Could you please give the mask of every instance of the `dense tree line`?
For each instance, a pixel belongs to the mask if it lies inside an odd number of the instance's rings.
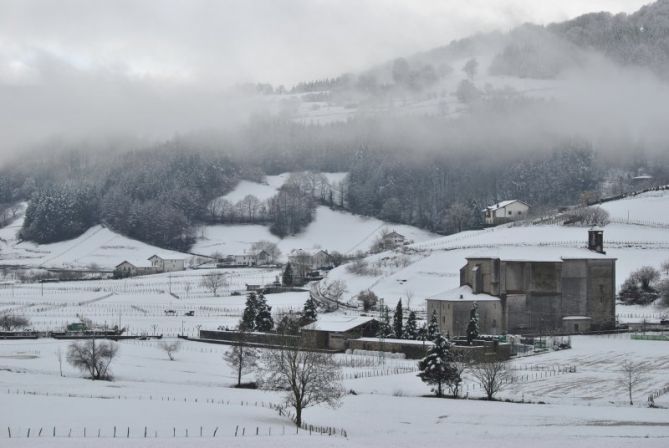
[[[343,123],[321,125],[299,124],[287,120],[264,118],[253,119],[247,126],[233,131],[185,135],[151,148],[139,150],[127,143],[93,149],[72,148],[41,151],[6,165],[0,173],[0,197],[5,201],[31,200],[21,237],[42,243],[74,237],[99,222],[121,233],[158,246],[186,250],[194,240],[194,226],[200,223],[254,222],[269,225],[273,233],[282,236],[298,233],[312,220],[317,203],[347,208],[355,213],[374,216],[391,222],[411,224],[438,232],[455,232],[481,224],[481,209],[497,201],[513,198],[524,200],[535,208],[578,203],[583,192],[598,190],[603,174],[613,167],[639,167],[636,152],[627,160],[610,160],[593,150],[587,141],[550,136],[529,126],[520,127],[512,112],[551,106],[498,100],[479,103],[469,115],[454,119],[439,117],[362,117]],[[292,176],[276,196],[265,202],[249,196],[234,204],[214,200],[232,189],[240,179],[259,181],[264,176],[288,171],[308,171],[302,175]],[[658,182],[669,180],[666,160],[646,160]],[[345,185],[330,185],[319,172],[349,171]],[[510,134],[506,128],[521,129]]]

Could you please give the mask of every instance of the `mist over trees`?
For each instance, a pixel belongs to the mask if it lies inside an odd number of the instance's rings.
[[[34,151],[22,154],[0,168],[0,226],[14,218],[19,201],[30,201],[19,237],[44,244],[74,237],[100,223],[120,233],[162,247],[186,251],[194,242],[196,225],[211,223],[250,223],[267,225],[279,238],[300,232],[312,221],[319,204],[445,233],[450,233],[481,225],[481,208],[508,198],[526,201],[536,211],[577,203],[585,195],[597,197],[605,181],[626,182],[624,176],[642,169],[659,183],[669,183],[669,153],[663,125],[652,122],[657,104],[647,101],[649,95],[664,108],[663,93],[649,83],[640,99],[632,92],[599,92],[604,99],[630,102],[628,116],[603,106],[580,113],[584,105],[598,104],[602,98],[581,98],[582,89],[574,92],[583,102],[568,107],[556,100],[536,98],[510,87],[483,85],[483,75],[495,74],[538,79],[554,79],[588,62],[594,53],[626,66],[647,67],[664,79],[669,71],[669,1],[662,0],[629,15],[589,14],[567,22],[545,26],[523,25],[508,33],[490,33],[456,41],[444,47],[393,60],[362,73],[300,83],[291,90],[307,101],[357,102],[361,112],[344,121],[315,124],[297,120],[289,113],[255,113],[246,124],[193,132],[153,145],[123,137],[74,142],[53,138]],[[261,177],[285,172],[307,172],[293,177],[269,201],[247,196],[234,204],[222,198],[241,180],[261,181]],[[438,97],[445,103],[437,115],[397,115],[391,107],[384,112],[366,113],[372,107],[408,98],[433,100]],[[335,190],[319,172],[349,172],[344,184]],[[283,95],[288,89],[259,84],[253,90]],[[440,91],[440,79],[456,77],[450,92]],[[625,88],[636,78],[621,77],[611,84]],[[618,133],[631,115],[640,123]],[[455,111],[448,103],[457,98],[464,109]],[[485,54],[492,56],[492,66],[483,65]]]
[[[162,247],[186,251],[194,241],[194,226],[201,223],[248,222],[266,224],[279,237],[299,233],[313,218],[317,205],[342,206],[357,214],[375,216],[388,221],[409,224],[439,232],[454,232],[481,224],[481,208],[508,197],[547,207],[578,203],[582,193],[598,189],[610,162],[583,139],[546,137],[527,129],[523,135],[508,136],[500,123],[488,124],[479,121],[488,109],[456,120],[446,121],[437,117],[401,118],[384,116],[358,119],[332,125],[298,125],[290,121],[260,120],[233,134],[183,137],[146,150],[125,152],[120,148],[115,156],[96,160],[74,176],[68,163],[50,167],[48,181],[34,182],[47,169],[26,159],[5,168],[15,171],[6,188],[14,201],[30,199],[21,238],[43,243],[72,238],[99,222],[120,233]],[[275,196],[263,202],[248,196],[235,205],[217,198],[231,190],[241,178],[257,181],[265,174],[307,170],[313,172],[291,177]],[[341,201],[333,201],[332,188],[318,172],[348,171]],[[667,177],[659,164],[655,175]],[[241,146],[255,151],[240,151]]]

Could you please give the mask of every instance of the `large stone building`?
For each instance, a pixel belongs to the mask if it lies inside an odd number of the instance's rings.
[[[615,259],[606,257],[602,251],[602,231],[590,231],[589,245],[594,250],[549,248],[532,249],[518,248],[498,251],[494,254],[467,257],[467,264],[460,269],[460,281],[461,287],[428,299],[428,316],[436,310],[442,332],[455,336],[464,335],[472,304],[477,303],[479,308],[481,332],[489,334],[510,333],[548,333],[552,332],[575,333],[592,330],[603,330],[615,327]]]

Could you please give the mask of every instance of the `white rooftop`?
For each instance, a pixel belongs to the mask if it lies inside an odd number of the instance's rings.
[[[147,259],[142,259],[138,258],[136,259],[133,258],[129,259],[124,259],[120,264],[116,265],[117,267],[126,262],[131,264],[136,267],[145,267],[147,268],[152,266],[151,262]]]
[[[345,332],[367,323],[373,321],[374,317],[338,317],[334,318],[326,317],[320,317],[317,321],[303,327],[302,328],[306,330],[318,331],[341,332]]]
[[[386,343],[395,343],[407,345],[421,345],[430,346],[434,344],[432,341],[410,340],[404,339],[386,338],[382,340]],[[364,337],[355,339],[355,340],[359,341],[368,342],[379,342],[380,338],[376,337]]]
[[[493,247],[476,249],[468,253],[466,259],[489,258],[495,258],[504,261],[559,262],[568,259],[614,259],[616,258],[590,250],[586,248],[545,246],[535,245],[531,246],[526,246]],[[584,247],[587,242],[583,241]]]
[[[443,292],[427,298],[428,300],[447,301],[452,302],[467,301],[472,302],[495,301],[499,301],[499,298],[488,294],[482,293],[474,294],[470,286],[464,285],[457,288]]]
[[[514,200],[510,200],[502,201],[490,206],[486,207],[486,210],[494,211],[505,207],[513,203],[518,202],[523,202],[515,199]]]
[[[167,254],[168,253],[157,253],[148,258],[149,260],[155,257],[162,258],[160,259],[167,260],[185,260],[191,257],[189,256],[191,255],[183,254],[173,253],[175,252]]]

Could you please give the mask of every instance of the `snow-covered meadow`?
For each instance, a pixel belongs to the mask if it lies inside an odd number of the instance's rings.
[[[0,394],[2,398],[2,446],[76,446],[83,441],[85,427],[87,446],[152,446],[145,443],[163,443],[155,446],[184,446],[187,432],[190,446],[211,446],[218,441],[230,446],[264,444],[289,447],[316,441],[327,446],[403,446],[409,443],[438,443],[446,439],[468,446],[493,443],[502,438],[513,438],[517,444],[550,447],[566,443],[572,446],[598,446],[605,443],[624,447],[633,440],[636,446],[665,446],[669,433],[669,410],[646,408],[646,394],[667,385],[667,342],[630,340],[628,335],[573,337],[573,349],[519,359],[511,363],[515,381],[502,390],[500,397],[548,404],[527,404],[479,401],[482,391],[471,378],[466,378],[464,392],[470,400],[434,399],[414,371],[395,373],[415,367],[415,362],[387,357],[347,354],[335,355],[343,367],[345,388],[349,392],[338,409],[316,407],[305,410],[304,419],[309,425],[338,427],[339,434],[331,436],[296,434],[289,419],[270,407],[282,401],[280,393],[232,388],[236,377],[221,357],[227,346],[184,342],[174,361],[170,361],[155,341],[123,341],[113,366],[114,382],[88,381],[64,362],[62,377],[55,352],[66,349],[67,341],[0,341]],[[617,383],[619,364],[624,358],[647,363],[646,377],[634,394],[636,405],[627,407],[625,390]],[[573,365],[575,373],[559,369]],[[656,404],[666,403],[666,396],[657,399]],[[111,442],[115,426],[118,440]],[[7,428],[14,436],[9,441]],[[57,438],[51,437],[55,426]]]

